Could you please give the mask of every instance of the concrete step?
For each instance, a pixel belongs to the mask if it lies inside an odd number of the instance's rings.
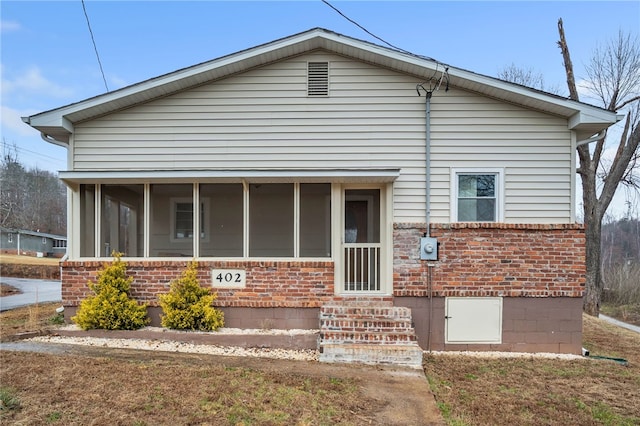
[[[368,344],[372,345],[377,344],[405,344],[417,341],[414,330],[409,330],[401,332],[381,332],[371,331],[353,332],[341,330],[333,331],[320,331],[320,341],[335,344]]]
[[[387,345],[381,344],[377,345],[365,344],[334,344],[326,343],[320,345],[319,361],[329,363],[359,363],[375,365],[386,365],[403,366],[418,369],[422,369],[422,363],[423,351],[417,344],[395,345]]]

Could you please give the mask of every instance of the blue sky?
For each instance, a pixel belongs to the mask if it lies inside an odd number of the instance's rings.
[[[615,37],[620,29],[637,35],[640,27],[640,1],[629,1],[449,2],[427,1],[394,2],[372,1],[331,1],[333,5],[373,33],[394,45],[454,66],[493,76],[511,63],[543,73],[546,85],[559,87],[566,94],[562,59],[556,43],[558,39],[557,20],[562,16],[577,78],[584,78],[584,66],[595,47]],[[321,27],[354,37],[382,44],[345,19],[319,0],[278,2],[218,1],[175,2],[167,1],[104,1],[84,0],[108,85],[111,90],[316,27]],[[66,169],[66,150],[43,142],[37,132],[21,122],[20,117],[55,108],[104,93],[105,88],[87,26],[81,1],[0,1],[1,21],[1,72],[2,140],[17,147],[20,160],[27,165],[54,171]]]

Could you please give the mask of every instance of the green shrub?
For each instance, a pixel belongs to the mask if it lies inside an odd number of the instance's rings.
[[[197,278],[197,262],[190,262],[180,278],[171,282],[170,292],[159,296],[160,304],[163,311],[161,318],[161,323],[164,327],[183,330],[215,330],[223,326],[224,322],[223,313],[211,306],[217,295],[212,293],[206,288],[201,287]]]
[[[105,263],[103,269],[98,272],[98,281],[94,283],[89,281],[88,286],[95,295],[88,297],[81,302],[76,316],[70,319],[83,329],[135,330],[142,327],[148,323],[146,304],[139,304],[128,295],[133,277],[126,277],[126,263],[121,261],[121,253],[113,252],[114,260],[111,264]]]

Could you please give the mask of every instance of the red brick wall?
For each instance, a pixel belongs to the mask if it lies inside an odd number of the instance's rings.
[[[580,225],[451,224],[432,226],[431,235],[439,240],[439,259],[431,269],[434,297],[459,296],[552,297],[581,297],[584,289],[584,232]],[[201,285],[209,285],[212,281],[210,269],[245,269],[247,286],[243,289],[217,289],[218,297],[215,305],[224,307],[265,308],[317,308],[327,301],[340,299],[334,296],[334,265],[332,261],[311,262],[299,261],[200,261],[199,265]],[[419,259],[419,241],[424,231],[424,225],[416,224],[394,224],[394,297],[422,297],[428,295],[427,278],[428,263]],[[133,276],[132,295],[137,299],[157,307],[157,294],[169,292],[169,283],[181,274],[189,261],[128,260],[128,273]],[[77,306],[89,293],[87,281],[96,279],[96,272],[104,266],[100,261],[68,261],[62,263],[63,299],[64,306]]]
[[[246,269],[246,289],[215,289],[218,295],[215,305],[222,307],[294,307],[317,308],[327,301],[334,299],[334,262],[274,261],[265,262],[257,261],[240,261],[226,262],[198,261],[200,283],[204,286],[212,284],[211,269]],[[131,290],[132,297],[157,307],[157,295],[169,291],[170,282],[179,277],[187,265],[189,261],[150,261],[136,260],[127,262],[127,273],[134,278]],[[103,268],[103,262],[95,261],[68,261],[62,263],[62,297],[64,306],[76,306],[90,294],[87,284],[89,280],[96,282],[96,272]]]
[[[585,241],[583,225],[569,224],[556,225],[485,223],[458,223],[454,224],[436,224],[431,226],[431,236],[438,239],[439,260],[431,267],[433,296],[494,296],[517,297],[582,297],[584,288],[585,262]],[[394,296],[428,296],[427,275],[427,261],[419,261],[419,240],[426,229],[418,224],[394,224]]]

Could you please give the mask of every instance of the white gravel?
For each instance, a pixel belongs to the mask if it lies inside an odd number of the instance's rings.
[[[439,356],[465,356],[483,358],[543,358],[563,360],[576,360],[580,359],[583,360],[588,358],[580,355],[570,354],[544,353],[533,353],[511,352],[498,352],[500,351],[486,352],[460,351],[434,351],[430,352],[426,351],[423,353]]]
[[[203,354],[227,356],[242,356],[309,361],[318,361],[317,350],[289,350],[274,348],[249,348],[209,345],[199,345],[181,342],[171,341],[139,339],[123,339],[84,337],[48,336],[33,337],[25,341],[67,344],[91,346],[96,347],[119,348],[156,351]]]
[[[193,344],[169,340],[130,339],[110,338],[57,336],[53,335],[46,335],[32,338],[25,341],[81,345],[97,347],[120,348],[157,351],[204,354],[227,356],[246,356],[266,358],[311,361],[318,361],[318,355],[317,350],[290,350],[275,348],[249,348],[200,344]],[[497,351],[489,352],[459,351],[424,351],[426,355],[445,356],[465,356],[483,358],[542,358],[568,360],[589,359],[585,356],[570,354],[542,353],[502,352]],[[285,335],[318,334],[319,330],[289,329],[255,329],[221,328],[214,333],[228,335]],[[173,333],[204,334],[209,332],[169,330],[161,327],[146,327],[142,330],[157,332],[159,336],[168,331]],[[74,324],[59,327],[63,330],[80,331],[79,327]]]

